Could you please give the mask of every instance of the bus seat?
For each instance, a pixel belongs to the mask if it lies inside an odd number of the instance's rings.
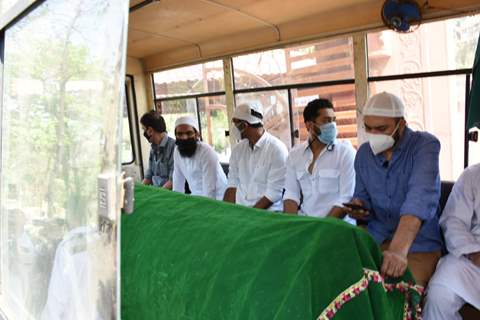
[[[229,164],[227,163],[221,163],[222,168],[226,176],[228,177],[229,168]]]
[[[442,213],[454,184],[454,182],[450,181],[442,181],[441,184],[441,192],[439,204],[441,209],[440,214]]]
[[[466,304],[461,308],[460,313],[461,315],[463,320],[476,320],[480,319],[480,310],[476,309],[476,308],[469,304]]]

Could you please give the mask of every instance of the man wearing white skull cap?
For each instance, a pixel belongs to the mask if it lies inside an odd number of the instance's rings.
[[[192,194],[208,197],[213,199],[222,200],[227,181],[224,173],[221,167],[217,153],[207,144],[200,141],[200,136],[197,121],[191,116],[184,116],[176,119],[175,126],[176,146],[174,153],[173,191],[185,193],[185,181],[187,181]]]
[[[384,255],[381,271],[385,276],[398,277],[403,275],[408,265],[418,284],[425,285],[430,278],[441,255],[442,242],[438,223],[440,190],[439,161],[440,143],[434,136],[426,132],[414,131],[408,127],[404,115],[404,106],[401,100],[393,94],[384,92],[372,96],[367,102],[363,110],[364,124],[368,141],[360,146],[355,159],[356,185],[350,208],[346,208],[351,217],[368,223],[368,231],[382,248]]]
[[[267,132],[263,126],[263,109],[260,103],[254,101],[238,105],[235,109],[232,120],[233,126],[232,136],[240,142],[233,148],[230,160],[228,186],[223,200],[252,207],[274,211],[282,211],[281,201],[284,184],[288,151],[285,145],[277,138]]]

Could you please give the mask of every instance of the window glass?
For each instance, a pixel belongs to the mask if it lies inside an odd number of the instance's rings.
[[[368,34],[368,60],[370,76],[378,76],[447,70],[452,70],[464,68],[472,68],[476,45],[480,31],[480,15],[470,16],[422,24],[418,29],[411,33],[402,34],[389,30]]]
[[[197,108],[195,99],[177,99],[179,100],[162,101],[160,105],[160,112],[161,112],[166,124],[167,131],[171,137],[175,137],[174,131],[175,127],[175,121],[180,117],[189,115],[196,119],[197,119]]]
[[[291,47],[266,51],[240,56],[233,58],[233,62],[235,81],[235,89],[243,89],[274,86],[279,85],[350,79],[354,77],[353,62],[353,52],[352,37],[329,40]]]
[[[21,1],[19,0],[0,0],[0,14],[4,14],[5,13],[13,7],[13,6],[19,2]]]
[[[456,180],[462,171],[464,164],[464,139],[465,117],[465,99],[466,75],[450,76],[375,82],[370,83],[371,95],[384,91],[390,92],[400,97],[404,103],[406,110],[406,118],[409,127],[415,130],[428,131],[437,137],[441,143],[440,162],[440,173],[442,180]]]
[[[288,91],[284,90],[278,90],[274,91],[270,91],[240,94],[236,94],[236,104],[238,105],[245,102],[253,101],[257,101],[262,104],[264,111],[264,128],[270,133],[283,141],[289,149],[291,146],[291,130],[289,116]]]
[[[229,138],[225,136],[225,132],[229,130],[225,96],[220,96],[204,97],[198,99],[203,141],[207,143],[214,148],[214,149],[218,154],[221,162],[228,163],[231,151]]]
[[[153,74],[155,94],[157,99],[162,98],[180,95],[196,94],[203,93],[224,91],[224,81],[223,64],[222,60],[217,60],[211,62],[178,68],[155,73]]]
[[[129,114],[128,106],[129,102],[129,98],[128,94],[127,94],[123,104],[122,121],[122,133],[121,156],[121,160],[122,164],[127,164],[133,162],[134,158],[133,154],[133,150],[131,138],[132,134],[131,132],[132,128],[130,127]],[[125,89],[128,90],[128,88]]]
[[[2,145],[0,194],[2,290],[1,310],[6,312],[9,319],[114,319],[116,283],[115,253],[116,243],[115,224],[109,218],[101,218],[103,199],[97,196],[99,176],[114,183],[118,170],[119,156],[118,152],[120,113],[125,57],[124,33],[126,29],[128,0],[50,0],[43,2],[5,31],[5,49],[1,128]],[[116,213],[115,207],[110,207],[109,215],[113,220]]]
[[[338,133],[338,139],[349,139],[354,147],[358,145],[357,136],[356,113],[355,91],[353,83],[352,85],[341,85],[292,90],[293,106],[293,116],[294,130],[298,132],[295,143],[306,141],[308,138],[308,133],[305,127],[303,116],[303,111],[306,105],[311,101],[318,98],[325,98],[330,100],[334,106]]]

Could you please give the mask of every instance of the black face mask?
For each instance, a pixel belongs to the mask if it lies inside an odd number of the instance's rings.
[[[146,141],[150,142],[151,136],[152,135],[148,135],[146,129],[143,133],[143,136],[148,140]]]
[[[196,150],[197,146],[197,140],[194,138],[191,138],[187,139],[177,139],[176,142],[177,147],[179,152],[182,157],[192,157],[194,154]]]

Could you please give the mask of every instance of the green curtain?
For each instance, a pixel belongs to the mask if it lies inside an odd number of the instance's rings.
[[[363,230],[337,219],[303,217],[272,213],[198,197],[190,196],[146,186],[137,186],[135,192],[135,210],[133,214],[123,216],[121,222],[121,303],[122,319],[191,319],[214,320],[281,319],[296,320],[316,319],[328,305],[346,289],[364,279],[364,269],[378,270],[382,257],[380,250],[372,238]],[[420,297],[415,291],[411,292],[409,300],[398,289],[387,293],[382,284],[370,281],[365,291],[350,290],[355,296],[339,308],[333,319],[404,319],[404,302],[411,301],[418,304]],[[413,283],[412,274],[408,273],[398,281]]]
[[[468,129],[472,129],[474,127],[480,128],[480,34],[479,39],[477,45],[476,53],[473,68],[473,76],[472,89],[471,87],[469,106],[468,121],[467,125]]]

